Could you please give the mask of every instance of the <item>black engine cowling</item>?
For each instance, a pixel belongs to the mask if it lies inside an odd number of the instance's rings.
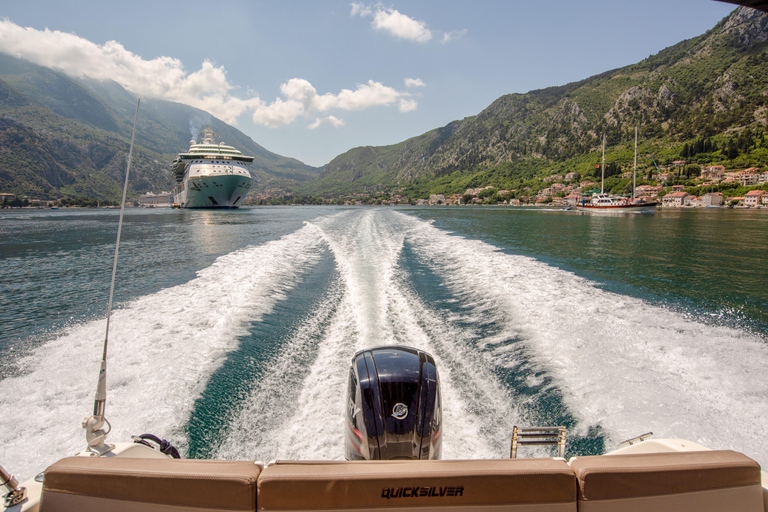
[[[433,357],[426,352],[412,348],[399,346],[383,346],[357,352],[352,360],[346,399],[345,453],[347,460],[440,459],[441,455],[441,435],[442,413],[438,373]]]

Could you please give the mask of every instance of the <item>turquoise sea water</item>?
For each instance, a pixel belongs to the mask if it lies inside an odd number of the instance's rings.
[[[566,424],[569,432],[569,453],[601,453],[626,438],[652,430],[659,437],[684,437],[713,447],[738,449],[768,464],[768,449],[762,445],[768,411],[768,266],[768,212],[737,210],[666,210],[652,214],[591,215],[578,212],[499,208],[381,208],[283,207],[228,211],[128,210],[123,233],[110,342],[108,417],[113,425],[112,442],[148,431],[170,439],[192,458],[343,458],[342,401],[344,377],[352,354],[361,348],[392,343],[421,347],[436,356],[445,395],[444,458],[507,457],[512,425]],[[13,211],[0,211],[0,322],[4,330],[0,342],[0,464],[26,477],[85,444],[80,422],[92,408],[118,217],[118,210]]]

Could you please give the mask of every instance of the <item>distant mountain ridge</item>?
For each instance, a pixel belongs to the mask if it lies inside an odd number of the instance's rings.
[[[610,71],[567,85],[500,97],[480,113],[394,145],[355,148],[337,157],[325,166],[320,179],[305,186],[309,193],[355,193],[369,186],[400,187],[422,193],[426,191],[460,192],[461,186],[477,186],[492,183],[502,186],[552,167],[576,166],[578,157],[597,150],[603,132],[607,135],[609,146],[632,140],[635,126],[640,126],[641,137],[663,148],[679,147],[700,137],[710,137],[747,129],[765,132],[768,100],[768,15],[742,6],[705,34],[670,47],[636,64]],[[757,157],[759,164],[768,165],[767,154]],[[578,165],[594,167],[594,162],[582,163]]]
[[[116,83],[76,78],[0,53],[0,191],[42,199],[83,196],[102,199],[119,199],[137,98]],[[217,134],[217,138],[256,158],[250,169],[260,183],[282,186],[315,178],[320,170],[294,159],[271,153],[243,133],[203,111],[186,105],[155,99],[142,99],[137,130],[130,184],[133,193],[168,190],[173,187],[169,164],[176,154],[187,149],[193,133],[209,124]]]

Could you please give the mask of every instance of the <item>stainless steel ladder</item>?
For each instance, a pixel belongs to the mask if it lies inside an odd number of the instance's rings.
[[[558,447],[558,457],[563,458],[565,454],[566,430],[565,426],[551,427],[541,427],[519,428],[514,425],[512,436],[510,458],[517,458],[518,445],[546,445]]]

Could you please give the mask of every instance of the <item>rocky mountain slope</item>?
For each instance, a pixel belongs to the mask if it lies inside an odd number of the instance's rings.
[[[116,83],[73,78],[58,72],[0,53],[0,191],[33,198],[84,197],[115,200],[120,197],[137,98]],[[222,140],[255,157],[251,170],[261,184],[287,184],[314,179],[320,171],[296,160],[271,153],[238,130],[198,109],[177,103],[148,99],[142,101],[136,137],[130,184],[133,193],[168,190],[173,187],[169,164],[177,153],[186,149],[194,132],[196,138],[200,128],[210,125]]]
[[[320,179],[306,188],[313,193],[348,193],[379,184],[418,191],[460,192],[463,186],[476,186],[493,182],[500,186],[507,185],[514,179],[547,171],[553,167],[594,168],[594,162],[580,157],[598,150],[603,132],[607,135],[608,146],[621,145],[633,139],[635,125],[639,126],[642,140],[672,158],[678,156],[685,144],[715,136],[724,144],[747,129],[753,134],[765,133],[768,101],[768,14],[740,7],[703,36],[684,41],[634,65],[610,71],[567,85],[500,97],[478,115],[458,121],[395,145],[379,147],[359,147],[339,156],[326,165]],[[753,165],[768,165],[768,149],[751,156]]]

